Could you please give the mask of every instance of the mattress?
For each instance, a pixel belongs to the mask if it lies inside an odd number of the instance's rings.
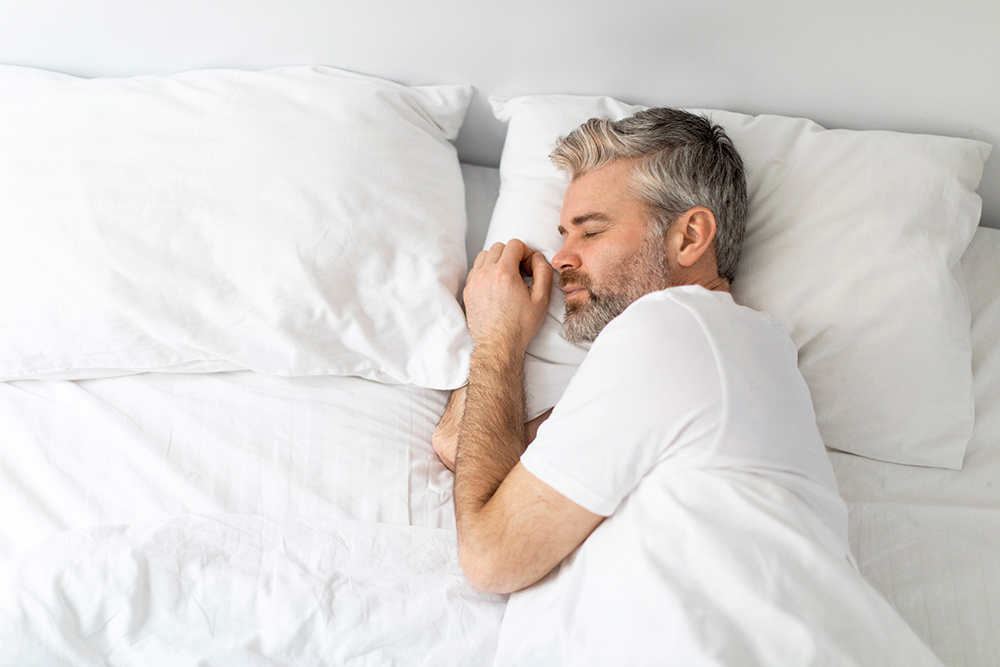
[[[457,561],[450,475],[433,453],[430,440],[448,393],[347,377],[284,378],[245,372],[203,374],[156,373],[80,381],[23,381],[0,383],[0,563],[0,665],[207,664],[388,664],[467,665],[491,663],[506,598],[477,594],[465,581]],[[831,452],[840,487],[850,509],[852,548],[864,576],[883,594],[947,665],[1000,665],[1000,447],[1000,231],[980,229],[961,264],[972,307],[977,426],[961,472],[897,465]],[[463,167],[470,220],[469,260],[480,242],[500,183],[495,169]]]

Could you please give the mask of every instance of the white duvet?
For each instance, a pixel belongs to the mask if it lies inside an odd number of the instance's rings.
[[[493,660],[505,599],[476,593],[460,573],[454,531],[343,520],[281,519],[232,514],[215,516],[181,515],[167,521],[66,531],[43,541],[6,564],[0,584],[0,664],[20,667],[59,665],[489,665]],[[830,550],[795,500],[770,483],[756,483],[747,476],[693,473],[672,487],[642,485],[625,503],[644,508],[622,516],[641,517],[640,525],[610,520],[562,568],[531,589],[514,595],[504,618],[497,664],[566,665],[662,664],[665,645],[677,665],[789,665],[939,665],[935,657],[844,557]],[[621,579],[642,575],[644,596],[622,596]],[[571,624],[552,623],[551,613],[570,618]],[[553,603],[552,590],[569,591]]]
[[[53,536],[7,564],[0,582],[0,666],[25,667],[120,665],[230,667],[240,665],[482,665],[491,662],[505,598],[477,594],[465,581],[458,563],[453,531],[338,520],[274,520],[248,515],[202,516],[185,514],[163,522],[72,531]]]
[[[940,666],[940,662],[882,597],[860,575],[839,540],[804,503],[782,487],[754,474],[722,471],[683,471],[664,476],[648,475],[618,508],[559,569],[535,586],[512,595],[503,621],[496,665],[526,667],[633,665],[674,665],[686,667],[784,667],[825,665],[887,667]]]

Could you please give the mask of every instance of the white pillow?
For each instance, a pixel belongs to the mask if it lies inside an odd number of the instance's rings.
[[[472,93],[469,86],[412,87],[325,67],[291,67],[260,72],[213,70],[158,77],[88,80],[26,68],[0,66],[0,285],[0,378],[87,378],[147,371],[203,372],[242,369],[280,375],[354,375],[381,381],[449,389],[464,383],[471,343],[455,294],[465,272],[465,211],[461,172],[453,144]]]
[[[971,140],[878,131],[827,130],[808,120],[771,116],[751,116],[721,111],[695,111],[708,114],[726,129],[747,165],[751,214],[742,258],[732,290],[736,301],[771,314],[785,327],[799,348],[799,365],[812,393],[819,426],[827,447],[885,461],[960,469],[974,420],[968,302],[953,270],[977,228],[982,200],[975,193],[990,146]],[[547,159],[555,140],[591,117],[626,117],[641,109],[606,97],[536,96],[492,101],[496,117],[510,124],[500,166],[501,191],[485,245],[518,237],[551,258],[562,242],[555,228],[567,179]],[[530,350],[525,372],[530,415],[554,405],[584,350],[558,337],[564,302],[556,288],[546,323]]]

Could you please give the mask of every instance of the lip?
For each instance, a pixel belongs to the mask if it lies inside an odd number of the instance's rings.
[[[563,288],[564,298],[568,299],[569,298],[574,295],[586,292],[585,288],[577,286],[570,286],[572,287]]]

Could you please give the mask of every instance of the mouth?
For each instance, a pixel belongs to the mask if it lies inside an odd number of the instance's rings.
[[[580,295],[587,295],[592,296],[591,291],[591,284],[588,276],[582,272],[577,270],[567,270],[560,273],[559,284],[559,288],[563,293],[565,302],[587,298]]]
[[[566,286],[561,288],[565,299],[569,299],[575,295],[578,295],[582,293],[586,293],[587,289],[581,286]]]

